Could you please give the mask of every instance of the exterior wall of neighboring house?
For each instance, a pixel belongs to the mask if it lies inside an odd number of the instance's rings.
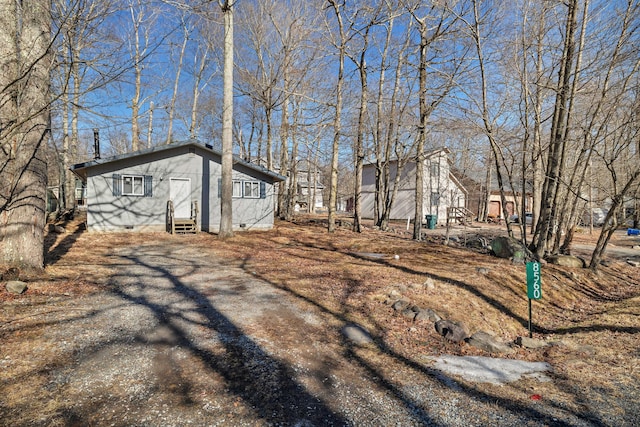
[[[304,169],[302,170],[298,170],[297,175],[297,199],[296,201],[304,210],[309,211],[307,205],[310,199],[313,204],[314,209],[322,209],[324,206],[324,201],[323,194],[324,186],[321,182],[321,173],[317,170],[315,174]]]
[[[490,219],[506,219],[515,214],[516,212],[521,210],[522,196],[519,194],[514,194],[508,191],[505,195],[507,212],[505,213],[502,208],[501,197],[499,191],[492,191],[489,196],[488,217]],[[532,197],[527,194],[526,204],[528,207],[527,212],[531,211],[532,201]]]
[[[112,161],[99,161],[85,168],[86,177],[87,225],[89,230],[98,231],[121,230],[125,229],[141,231],[166,231],[168,202],[172,197],[177,218],[190,218],[192,202],[197,202],[199,212],[197,219],[200,230],[214,232],[219,231],[220,215],[220,190],[221,160],[219,154],[196,144],[183,144],[170,148],[119,158]],[[273,227],[274,213],[274,176],[263,173],[241,162],[235,162],[233,172],[234,187],[233,210],[233,227],[239,229],[267,229]]]
[[[466,203],[466,191],[450,172],[447,149],[441,149],[427,154],[424,165],[423,210],[424,215],[436,215],[439,223],[445,223],[447,214],[447,208],[454,206],[465,207]],[[415,178],[416,166],[415,162],[410,162],[402,169],[398,192],[392,208],[390,218],[398,220],[402,219],[413,218],[415,211]],[[373,218],[375,198],[375,164],[368,164],[363,167],[362,192],[361,198],[362,214],[363,218]],[[390,179],[392,183],[397,173],[397,161],[390,164]]]

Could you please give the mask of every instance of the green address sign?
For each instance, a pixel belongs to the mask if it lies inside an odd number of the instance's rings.
[[[538,300],[542,298],[541,281],[541,264],[537,262],[529,262],[526,264],[527,276],[527,291],[529,299]]]

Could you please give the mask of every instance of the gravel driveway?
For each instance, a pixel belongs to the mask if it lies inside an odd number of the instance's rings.
[[[533,400],[529,397],[541,386],[534,378],[503,386],[467,383],[434,370],[426,354],[423,363],[406,359],[377,344],[356,347],[347,343],[340,332],[346,321],[323,311],[312,303],[260,279],[241,268],[225,265],[201,249],[178,243],[168,245],[148,244],[117,249],[110,257],[110,290],[86,297],[65,299],[55,302],[65,319],[42,317],[47,326],[42,345],[56,352],[64,363],[47,365],[47,382],[38,395],[28,396],[34,406],[58,405],[54,416],[48,413],[25,420],[24,413],[31,410],[29,406],[8,407],[0,403],[0,425],[129,425],[150,426],[217,425],[336,425],[389,426],[435,425],[440,426],[527,425],[604,425],[609,423],[550,399]],[[25,360],[0,352],[0,368],[16,368]],[[0,384],[2,394],[17,392],[21,379],[13,378]],[[501,386],[520,391],[521,399],[504,399]],[[38,358],[37,347],[29,357]]]

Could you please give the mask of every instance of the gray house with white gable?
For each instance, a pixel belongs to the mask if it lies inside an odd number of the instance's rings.
[[[446,223],[449,208],[466,208],[467,191],[451,171],[448,158],[450,151],[446,148],[438,148],[424,153],[424,164],[422,212],[426,215],[434,215],[440,224]],[[415,213],[416,161],[409,161],[401,171],[398,192],[390,213],[390,219],[400,220],[413,219]],[[376,167],[374,163],[363,165],[361,200],[363,218],[373,218],[374,214]],[[398,161],[393,159],[390,163],[390,179],[392,184],[398,173]]]
[[[147,231],[202,231],[215,232],[219,230],[220,216],[221,152],[208,145],[195,140],[188,140],[103,159],[97,159],[72,166],[71,170],[86,183],[87,229],[93,231],[113,231],[124,230]],[[274,217],[274,183],[286,180],[283,176],[234,156],[233,173],[233,229],[269,229],[273,227]]]

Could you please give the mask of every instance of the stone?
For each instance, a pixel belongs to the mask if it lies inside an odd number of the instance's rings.
[[[15,294],[21,294],[26,291],[28,285],[24,282],[16,280],[11,280],[6,283],[5,287],[8,292]]]
[[[508,354],[514,352],[514,349],[508,345],[497,340],[495,337],[488,333],[483,331],[478,331],[465,340],[468,344],[481,349],[490,353]]]
[[[640,250],[640,245],[636,245],[632,246],[632,249],[636,250]]]
[[[441,320],[441,317],[433,310],[429,308],[424,308],[426,309],[421,309],[415,316],[414,320],[417,321],[426,321],[437,322]]]
[[[392,308],[396,311],[401,311],[407,308],[409,308],[410,304],[410,302],[406,300],[402,299],[401,299],[392,304]]]
[[[9,267],[4,273],[0,274],[0,280],[6,281],[19,280],[20,272],[19,268],[13,267]]]
[[[533,255],[521,242],[514,238],[502,236],[492,239],[491,245],[491,249],[495,256],[506,259],[512,259],[521,262],[530,261],[534,259]]]
[[[477,236],[478,237],[473,237],[468,239],[466,243],[466,247],[473,249],[478,249],[478,250],[487,248],[487,243],[485,239],[481,237]]]
[[[547,257],[546,260],[551,264],[567,267],[574,268],[585,268],[586,264],[585,260],[579,257],[575,256],[558,254],[559,255],[552,255]]]
[[[424,283],[424,287],[428,290],[434,290],[435,288],[435,281],[431,278],[427,278],[425,282]]]
[[[478,273],[485,275],[489,273],[489,269],[484,267],[479,267],[476,269]]]
[[[389,297],[391,298],[395,298],[396,300],[401,298],[402,297],[401,293],[394,289],[392,289],[388,294]]]
[[[542,340],[519,336],[515,339],[515,344],[524,348],[531,349],[537,349],[542,348],[547,346],[546,342]]]
[[[627,264],[628,264],[634,267],[640,267],[640,261],[631,260],[627,260]]]
[[[435,328],[437,332],[448,340],[454,342],[462,342],[468,337],[468,333],[466,328],[463,324],[459,322],[455,322],[448,320],[440,320],[435,323]]]
[[[354,344],[359,345],[365,345],[373,342],[372,338],[368,331],[363,327],[357,324],[348,324],[342,328],[342,333],[345,338]]]
[[[405,309],[401,311],[401,315],[410,319],[410,320],[414,320],[416,316],[417,313],[411,308],[405,308]]]

